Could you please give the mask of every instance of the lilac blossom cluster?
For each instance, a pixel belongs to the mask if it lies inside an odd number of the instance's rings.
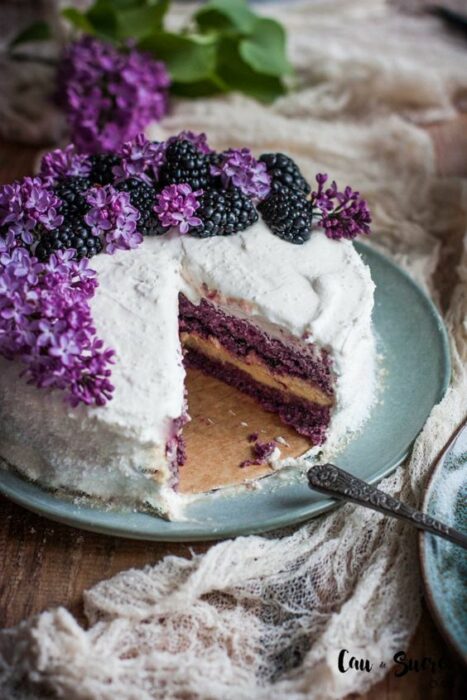
[[[35,238],[34,232],[39,226],[48,231],[55,229],[63,222],[63,218],[58,212],[60,202],[58,198],[42,179],[38,177],[26,177],[21,180],[8,185],[0,185],[0,229],[2,233],[0,237],[0,252],[7,253],[17,246],[30,245],[34,242]]]
[[[47,263],[41,263],[24,248],[16,247],[10,252],[0,253],[0,354],[10,360],[20,360],[25,366],[24,375],[30,383],[39,388],[59,389],[65,392],[66,398],[73,407],[80,403],[101,406],[112,397],[113,387],[109,379],[111,372],[109,366],[113,361],[114,351],[105,348],[102,340],[97,337],[91,314],[89,301],[93,296],[98,285],[94,271],[89,268],[87,259],[77,262],[72,251],[57,251]]]
[[[211,174],[215,176],[219,176],[224,187],[228,187],[231,184],[241,189],[243,193],[259,201],[267,197],[270,193],[271,181],[271,177],[267,171],[266,164],[255,159],[248,148],[230,149],[222,153],[217,163],[211,165]]]
[[[187,184],[174,184],[165,187],[156,197],[156,205],[154,208],[163,227],[168,227],[172,226],[178,228],[180,234],[186,234],[190,228],[198,226],[202,224],[201,219],[195,216],[195,212],[200,206],[198,198],[202,193],[202,189],[193,192],[191,187]]]
[[[116,250],[128,250],[136,248],[143,240],[143,236],[137,231],[137,223],[139,216],[138,210],[131,205],[129,193],[119,192],[111,185],[91,188],[86,194],[86,201],[91,207],[84,217],[85,223],[90,226],[93,234],[102,238],[105,252],[112,255]]]
[[[134,140],[126,142],[119,151],[120,161],[118,165],[114,166],[112,171],[115,177],[115,182],[119,182],[128,178],[136,177],[150,184],[158,179],[160,168],[164,162],[165,158],[166,143],[162,142],[160,143],[152,142],[146,139],[143,133],[139,133]]]
[[[77,153],[75,146],[71,144],[64,149],[56,149],[44,155],[41,160],[40,171],[40,176],[46,184],[54,185],[58,180],[67,177],[85,177],[89,175],[91,170],[91,166],[88,155]]]
[[[366,201],[362,199],[359,193],[347,186],[343,192],[339,192],[335,180],[331,183],[330,187],[324,188],[328,178],[327,174],[317,173],[316,180],[319,188],[311,193],[311,204],[314,211],[314,215],[318,215],[327,237],[336,240],[343,239],[353,239],[360,234],[369,234],[371,219],[370,212]]]
[[[149,55],[131,47],[121,51],[110,44],[89,36],[84,37],[66,46],[58,71],[58,99],[66,113],[73,140],[79,151],[90,153],[115,150],[123,143],[133,138],[152,121],[159,121],[167,111],[168,98],[167,94],[170,80],[164,63],[155,60]]]

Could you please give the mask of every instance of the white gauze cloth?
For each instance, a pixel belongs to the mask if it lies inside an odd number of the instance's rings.
[[[64,608],[48,611],[0,635],[0,696],[18,700],[57,697],[73,700],[149,700],[157,699],[288,700],[330,699],[364,691],[385,675],[395,651],[407,648],[420,616],[420,586],[415,531],[401,523],[350,504],[286,532],[227,540],[192,558],[168,557],[155,566],[126,571],[84,593],[88,628],[84,630]],[[157,133],[161,137],[185,128],[207,132],[215,147],[246,145],[256,152],[279,150],[292,154],[310,179],[318,171],[327,171],[342,185],[349,183],[367,196],[373,212],[373,243],[392,256],[420,282],[438,304],[441,300],[452,343],[453,373],[451,387],[441,404],[435,407],[408,460],[380,484],[382,490],[419,507],[430,464],[463,417],[467,403],[466,361],[467,347],[467,250],[463,249],[467,202],[465,181],[437,176],[432,142],[420,124],[434,118],[450,118],[455,112],[454,103],[467,95],[467,55],[465,46],[449,35],[435,19],[396,16],[383,2],[375,0],[325,0],[286,7],[266,6],[264,10],[279,17],[289,31],[291,55],[299,78],[299,89],[267,108],[241,96],[178,103]],[[349,646],[354,654],[374,661],[372,673],[338,672],[337,652]]]

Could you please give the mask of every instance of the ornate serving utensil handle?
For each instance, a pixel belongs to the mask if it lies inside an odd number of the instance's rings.
[[[312,467],[307,471],[308,482],[310,488],[331,497],[355,503],[382,513],[408,522],[417,528],[426,531],[450,541],[467,549],[467,536],[425,513],[416,510],[336,466],[330,463]]]

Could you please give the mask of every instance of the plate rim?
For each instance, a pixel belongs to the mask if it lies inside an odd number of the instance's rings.
[[[134,532],[120,525],[96,523],[88,518],[85,520],[74,514],[70,515],[54,512],[54,507],[73,506],[79,510],[79,506],[54,495],[39,485],[15,473],[7,472],[11,480],[24,484],[37,490],[40,496],[52,500],[51,506],[31,503],[30,495],[21,493],[4,483],[4,470],[0,468],[0,492],[17,504],[45,518],[72,527],[110,536],[147,541],[174,542],[195,542],[212,541],[253,534],[259,534],[281,528],[296,525],[318,516],[340,505],[335,499],[324,498],[306,507],[306,512],[297,513],[295,517],[290,517],[290,510],[262,521],[257,527],[239,524],[222,528],[218,531],[198,533],[170,532]],[[432,408],[442,400],[449,385],[452,371],[449,338],[445,324],[435,304],[422,287],[411,277],[409,273],[378,249],[357,241],[355,247],[359,253],[376,257],[381,262],[403,277],[409,286],[415,290],[436,323],[443,360],[443,374],[440,378],[438,393]],[[369,484],[376,484],[391,473],[405,460],[420,432],[420,430],[407,445],[401,447],[393,463],[378,470],[367,480]],[[89,506],[85,510],[93,510],[100,514],[107,514],[103,508]],[[107,510],[108,514],[125,512],[116,510]],[[155,521],[161,517],[154,515]]]

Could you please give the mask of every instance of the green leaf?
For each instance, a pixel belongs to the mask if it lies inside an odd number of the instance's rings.
[[[217,94],[221,92],[228,92],[229,88],[216,76],[211,77],[213,78],[195,82],[185,83],[174,82],[171,86],[171,92],[176,95],[184,97],[193,98],[205,97]]]
[[[133,38],[137,40],[154,32],[161,29],[164,16],[169,6],[169,0],[161,0],[155,4],[148,6],[143,6],[129,9],[119,12],[117,16],[119,29],[119,36],[122,38]]]
[[[239,45],[239,51],[241,56],[251,68],[258,72],[274,76],[280,76],[292,73],[292,68],[287,58],[286,51],[286,37],[284,29],[277,21],[267,18],[258,18],[249,37],[242,39]]]
[[[9,44],[10,49],[27,42],[40,41],[49,40],[52,36],[51,30],[48,24],[44,21],[37,21],[30,25],[15,36]]]
[[[82,13],[74,8],[67,8],[62,11],[62,15],[77,28],[85,33],[95,35],[114,41],[121,39],[133,38],[137,40],[161,28],[163,18],[170,4],[170,0],[96,0],[86,13]]]
[[[94,29],[93,33],[97,34],[103,38],[113,41],[118,40],[119,27],[118,22],[118,14],[112,0],[97,0],[85,14],[85,16]]]
[[[62,16],[68,21],[76,28],[81,30],[86,33],[90,34],[94,34],[94,29],[92,25],[84,14],[80,12],[77,9],[69,7],[62,10]]]
[[[256,71],[244,60],[240,53],[238,44],[234,39],[224,38],[219,48],[219,59],[216,73],[219,77],[230,89],[242,92],[262,102],[267,103],[273,102],[278,97],[286,93],[286,88],[280,78]]]
[[[124,10],[134,9],[135,8],[147,6],[148,3],[147,0],[112,0],[112,4],[117,11]]]
[[[255,14],[249,9],[246,0],[212,0],[200,8],[194,15],[195,20],[202,31],[206,31],[229,32],[234,31],[248,34],[253,28],[255,24],[256,18]]]
[[[173,81],[183,83],[196,82],[210,78],[215,72],[217,43],[214,38],[196,35],[190,36],[161,31],[152,34],[140,42],[139,48],[152,52],[155,56],[165,62]]]

